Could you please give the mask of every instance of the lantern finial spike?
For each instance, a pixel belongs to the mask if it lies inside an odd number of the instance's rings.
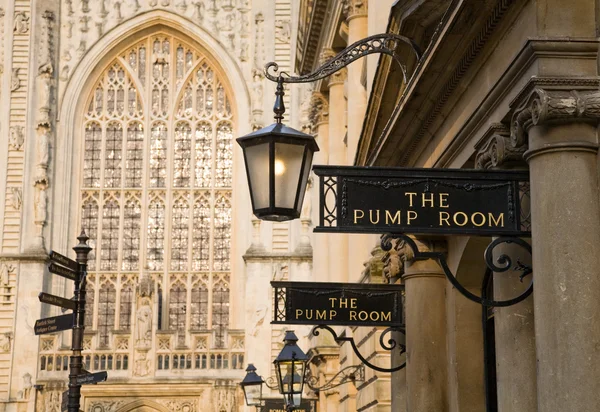
[[[281,124],[283,119],[283,115],[285,112],[285,107],[283,99],[284,94],[283,78],[280,74],[277,79],[276,98],[273,110],[275,114],[274,118],[275,118],[276,123]]]

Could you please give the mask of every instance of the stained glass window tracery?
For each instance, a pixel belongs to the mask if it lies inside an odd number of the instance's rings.
[[[231,108],[231,98],[217,68],[197,49],[169,33],[161,32],[150,36],[126,48],[106,67],[92,88],[84,113],[80,220],[95,251],[90,254],[86,325],[97,330],[99,345],[110,346],[111,331],[117,328],[124,331],[133,331],[136,277],[146,269],[163,286],[156,316],[168,320],[168,329],[184,331],[178,337],[180,346],[186,343],[185,334],[190,329],[214,329],[221,348],[229,320],[229,291],[232,169],[234,117]]]

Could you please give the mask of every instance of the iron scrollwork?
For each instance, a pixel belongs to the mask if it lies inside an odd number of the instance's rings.
[[[349,342],[354,352],[362,363],[371,369],[380,372],[389,373],[398,371],[402,369],[406,366],[406,362],[391,368],[384,368],[370,363],[360,352],[358,347],[355,342],[353,337],[340,336],[330,327],[326,325],[318,325],[313,328],[311,332],[313,336],[319,336],[321,329],[327,330],[338,344]],[[382,331],[379,339],[379,343],[384,350],[391,351],[397,348],[403,355],[406,351],[406,346],[398,342],[392,337],[387,338],[387,343],[385,337],[392,332],[398,332],[405,334],[404,328],[394,327],[389,327]]]
[[[404,81],[407,82],[406,67],[403,65],[397,52],[398,47],[402,44],[407,44],[415,54],[418,61],[421,54],[417,45],[410,39],[404,36],[387,33],[383,33],[370,36],[353,43],[314,71],[310,73],[300,76],[292,76],[284,72],[278,73],[279,69],[278,63],[270,62],[265,65],[264,71],[265,77],[274,82],[293,83],[307,83],[316,81],[324,78],[338,71],[353,62],[367,55],[377,53],[390,55],[400,66],[404,77]],[[272,69],[273,73],[269,73]]]
[[[427,259],[433,259],[437,261],[443,270],[447,278],[456,289],[464,296],[472,301],[480,304],[484,306],[501,307],[507,307],[518,303],[526,299],[533,291],[533,276],[526,290],[514,298],[503,300],[496,300],[489,298],[475,295],[464,287],[458,280],[449,267],[444,253],[432,251],[424,252],[420,251],[416,243],[411,237],[402,234],[398,235],[384,235],[381,240],[381,248],[385,251],[390,251],[392,247],[391,239],[396,238],[401,239],[411,248],[416,260]],[[499,237],[492,241],[487,247],[484,253],[484,257],[486,265],[486,277],[492,276],[495,273],[501,273],[513,270],[522,272],[520,276],[521,282],[527,276],[532,274],[533,270],[531,266],[523,263],[521,259],[502,254],[494,259],[494,250],[499,246],[503,244],[514,244],[520,246],[530,256],[532,252],[531,245],[522,239],[514,237]]]
[[[352,365],[344,368],[334,375],[330,380],[319,386],[319,380],[318,376],[312,375],[309,370],[304,378],[304,382],[313,392],[326,391],[347,383],[361,382],[365,380],[365,372],[364,365],[360,364],[361,365]],[[264,380],[265,385],[272,390],[278,390],[278,382],[276,377],[271,376]]]

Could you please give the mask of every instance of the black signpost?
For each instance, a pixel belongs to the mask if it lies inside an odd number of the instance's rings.
[[[404,323],[402,310],[404,285],[396,284],[361,284],[339,283],[295,282],[278,282],[274,281],[270,283],[274,289],[274,317],[273,324],[303,324],[316,325],[323,324],[347,326],[372,326],[401,327]]]
[[[92,248],[86,244],[89,239],[83,231],[78,238],[79,244],[73,248],[77,255],[76,261],[56,252],[51,251],[49,255],[51,261],[48,267],[50,272],[74,281],[74,299],[68,299],[43,292],[38,295],[40,302],[57,306],[67,310],[72,310],[74,313],[37,320],[35,326],[35,335],[59,332],[73,328],[72,341],[72,349],[73,353],[70,358],[69,389],[63,393],[61,411],[80,412],[80,389],[82,384],[93,384],[107,380],[107,371],[89,373],[83,369],[83,360],[82,351],[84,328],[86,283],[88,255]]]
[[[259,409],[260,412],[285,412],[285,407],[281,399],[265,399],[263,404]],[[317,399],[303,399],[299,407],[294,408],[294,412],[317,412]]]

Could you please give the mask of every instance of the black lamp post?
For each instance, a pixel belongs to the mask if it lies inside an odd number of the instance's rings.
[[[287,411],[292,411],[301,405],[305,374],[308,357],[296,343],[299,340],[293,331],[287,331],[284,340],[285,344],[282,350],[273,362],[275,366],[279,389],[280,393],[284,396],[284,403]]]
[[[256,373],[256,369],[253,364],[249,364],[246,370],[247,374],[240,384],[244,393],[245,398],[247,406],[261,406],[262,397],[263,379]]]
[[[243,150],[254,215],[260,219],[275,221],[284,221],[299,218],[314,153],[320,150],[313,136],[301,132],[286,126],[281,123],[285,109],[283,101],[283,80],[280,76],[277,84],[276,99],[274,107],[276,123],[244,136],[237,139]]]

